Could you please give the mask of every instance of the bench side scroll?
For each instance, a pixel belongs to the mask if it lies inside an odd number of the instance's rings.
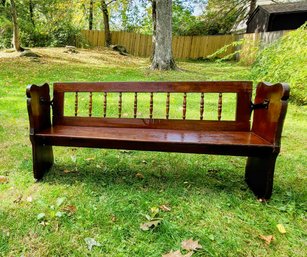
[[[45,84],[41,86],[31,85],[28,86],[26,91],[27,97],[27,105],[29,117],[30,125],[30,138],[32,145],[32,152],[33,168],[34,178],[38,180],[42,178],[45,173],[50,169],[53,163],[53,153],[52,146],[43,144],[42,142],[39,142],[35,136],[35,134],[44,129],[51,128],[50,111],[50,105],[49,84]]]
[[[51,102],[50,101],[49,86],[47,83],[41,86],[31,85],[28,86],[26,91],[27,99],[27,105],[30,124],[30,135],[33,135],[38,132],[44,129],[51,127],[50,112],[50,106]]]
[[[284,83],[280,83],[272,85],[268,83],[260,82],[257,87],[255,100],[254,105],[264,104],[268,102],[267,108],[258,108],[254,110],[252,130],[255,133],[268,141],[273,144],[278,148],[280,147],[281,136],[283,125],[285,119],[290,91],[289,85]]]

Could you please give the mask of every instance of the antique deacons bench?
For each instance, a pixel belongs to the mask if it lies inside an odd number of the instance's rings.
[[[53,84],[53,100],[51,101],[48,83],[41,86],[31,85],[27,87],[27,102],[30,125],[30,137],[32,145],[34,179],[41,179],[45,172],[53,165],[53,153],[52,146],[66,146],[174,152],[225,155],[248,156],[245,172],[246,182],[257,197],[269,199],[272,193],[273,179],[276,158],[279,154],[282,129],[287,109],[287,101],[289,97],[289,87],[285,84],[279,84],[271,85],[263,82],[258,84],[254,103],[251,102],[252,90],[252,82],[244,81],[216,81],[212,82],[137,82],[57,83]],[[223,119],[225,99],[229,94],[235,96],[234,103],[233,118]],[[216,106],[215,120],[206,118],[212,105]],[[126,102],[130,105],[131,117],[123,113],[124,106]],[[145,117],[139,110],[145,106],[139,102],[147,100],[147,109]],[[181,108],[172,109],[176,97],[180,96],[180,102]],[[197,117],[189,118],[190,107],[196,109]],[[86,115],[80,114],[79,110],[82,106],[86,108]],[[158,108],[160,112],[159,117],[154,117]],[[73,110],[67,112],[69,102]],[[114,112],[114,99],[116,99],[116,107]],[[93,113],[99,107],[101,112]],[[131,98],[123,98],[127,94]],[[50,112],[52,106],[52,122]]]

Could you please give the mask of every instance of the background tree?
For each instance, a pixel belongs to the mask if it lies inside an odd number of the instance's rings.
[[[89,30],[92,30],[93,28],[94,11],[94,1],[92,0],[90,0],[89,15]]]
[[[153,8],[153,54],[151,67],[152,69],[165,70],[176,69],[176,65],[172,53],[172,0],[152,0]]]
[[[10,0],[11,11],[13,26],[13,45],[15,50],[17,51],[21,51],[25,50],[21,47],[20,43],[19,32],[19,28],[17,18],[17,12],[15,2],[14,0]]]

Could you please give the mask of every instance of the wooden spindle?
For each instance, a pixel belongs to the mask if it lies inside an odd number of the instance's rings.
[[[75,92],[75,115],[77,118],[78,114],[78,92]]]
[[[170,105],[170,94],[168,91],[167,95],[166,104],[166,119],[169,119],[169,115]]]
[[[187,94],[185,91],[183,98],[183,120],[187,119],[186,118],[186,112],[187,98]]]
[[[222,93],[219,93],[218,106],[218,121],[220,121],[222,116]]]
[[[204,94],[202,91],[201,95],[200,106],[200,120],[203,120],[204,108]]]
[[[122,115],[122,92],[120,92],[119,95],[118,110],[119,114],[118,115],[120,119]]]
[[[104,102],[103,113],[103,117],[106,118],[107,112],[107,92],[104,92]]]
[[[137,118],[137,95],[138,97],[137,92],[135,92],[134,103],[134,118]]]
[[[150,119],[154,118],[153,117],[153,92],[151,92],[150,95]]]
[[[92,92],[90,92],[89,99],[89,117],[92,117]]]

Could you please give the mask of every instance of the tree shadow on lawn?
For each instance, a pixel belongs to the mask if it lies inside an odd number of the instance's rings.
[[[153,159],[153,163],[141,163],[131,165],[128,157],[124,158],[124,161],[120,163],[111,163],[101,166],[95,163],[81,163],[76,166],[65,162],[57,162],[41,182],[51,184],[60,184],[72,186],[78,184],[85,184],[88,190],[92,190],[98,192],[115,189],[131,192],[131,190],[154,193],[164,192],[170,192],[175,196],[181,196],[184,194],[200,194],[214,193],[218,194],[222,193],[231,194],[242,199],[242,194],[245,198],[249,198],[253,195],[244,181],[244,173],[245,157],[236,162],[230,162],[230,157],[218,157],[216,162],[213,165],[208,156],[204,156],[203,161],[195,161],[193,157],[171,163],[167,160],[161,160],[155,156],[149,156],[149,159]],[[178,157],[182,159],[183,155],[175,154],[178,159]]]

